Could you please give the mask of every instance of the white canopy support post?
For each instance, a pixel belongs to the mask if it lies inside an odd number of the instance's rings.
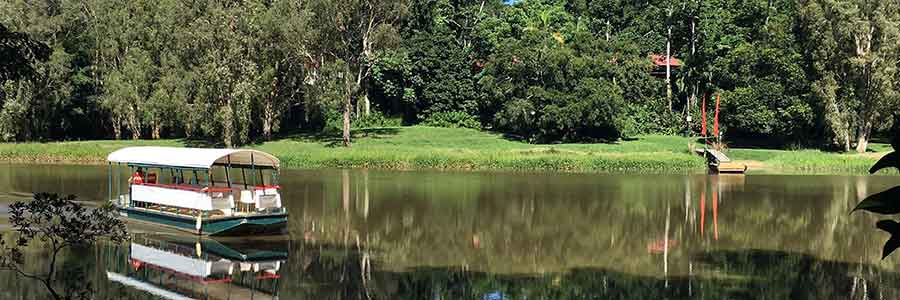
[[[196,227],[198,234],[202,234],[202,211],[198,210],[197,209],[198,214],[197,212]]]
[[[121,188],[121,178],[120,172],[121,174],[121,168],[119,163],[116,164],[115,172],[116,194],[116,198],[119,199],[122,197]],[[123,199],[121,199],[122,205],[129,206],[130,206],[130,203],[129,203]]]
[[[108,196],[107,200],[110,201],[113,199],[112,196],[112,163],[110,162],[108,162]],[[118,203],[118,201],[115,202]]]

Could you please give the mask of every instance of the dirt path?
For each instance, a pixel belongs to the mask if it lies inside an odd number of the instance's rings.
[[[768,165],[761,161],[753,160],[735,160],[732,162],[743,164],[747,166],[748,167],[748,171],[762,171],[771,170],[771,169]]]

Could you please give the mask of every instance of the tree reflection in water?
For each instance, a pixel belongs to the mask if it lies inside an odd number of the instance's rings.
[[[848,211],[858,202],[857,195],[891,186],[894,180],[878,177],[800,176],[745,176],[574,175],[351,171],[287,171],[282,179],[290,210],[290,251],[278,274],[282,275],[277,290],[280,299],[556,299],[899,299],[896,258],[879,259],[884,233],[870,231],[874,219],[867,215],[846,216]],[[149,295],[107,280],[99,249],[93,259],[66,258],[74,264],[84,264],[103,299],[124,297],[149,300]],[[43,299],[27,293],[36,287],[0,272],[0,299],[10,295],[26,299]]]
[[[346,240],[330,229],[339,227],[369,246],[356,258],[344,257],[350,261],[367,259],[369,268],[358,278],[372,278],[362,290],[377,298],[451,298],[502,295],[513,299],[528,298],[706,298],[860,298],[896,295],[894,266],[880,264],[869,255],[878,246],[873,239],[854,234],[865,223],[845,218],[846,209],[855,203],[853,189],[861,189],[858,177],[703,176],[661,177],[651,179],[625,177],[612,183],[568,181],[563,187],[549,187],[540,178],[525,180],[484,174],[477,182],[423,179],[414,187],[386,187],[381,176],[350,172],[339,185],[353,191],[343,199],[328,201],[329,180],[305,186],[305,193],[317,195],[303,205],[305,216],[297,230],[316,231],[317,242]],[[672,205],[671,195],[685,195],[683,205]],[[345,288],[343,294],[323,293],[324,297],[339,298],[348,295]],[[329,203],[342,203],[339,216]],[[367,206],[366,214],[355,210]],[[670,218],[683,212],[684,218]],[[366,198],[365,205],[355,202]]]

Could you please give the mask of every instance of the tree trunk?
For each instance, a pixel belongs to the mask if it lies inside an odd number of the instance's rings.
[[[263,118],[262,131],[263,137],[267,140],[271,139],[273,124],[274,114],[271,102],[267,102],[264,106],[263,113]]]
[[[222,126],[222,138],[226,148],[233,148],[233,143],[232,139],[234,134],[234,130],[233,125],[234,125],[233,118],[233,114],[230,105],[230,99],[226,103],[229,105],[224,109],[219,112],[224,114],[224,118]]]
[[[871,132],[872,123],[868,120],[863,120],[858,131],[856,148],[856,152],[860,153],[864,153],[866,152],[869,139],[869,136]]]
[[[120,140],[122,135],[121,122],[118,118],[114,117],[112,121],[112,126],[115,140]]]
[[[350,132],[350,122],[351,104],[351,100],[352,94],[348,93],[345,97],[343,115],[343,143],[345,147],[351,147]]]
[[[137,120],[136,121],[137,117],[135,116],[131,116],[129,122],[129,128],[131,131],[133,140],[137,140],[140,139],[141,132],[140,131],[140,126]]]
[[[157,140],[161,138],[161,128],[162,126],[158,123],[160,122],[155,122],[155,123],[151,125],[151,138]]]
[[[366,117],[367,116],[370,114],[371,108],[370,100],[367,93],[364,93],[363,96],[362,101],[363,99],[363,113]]]

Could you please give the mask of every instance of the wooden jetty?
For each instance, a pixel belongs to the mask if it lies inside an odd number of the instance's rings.
[[[704,156],[707,160],[709,171],[717,173],[736,173],[741,174],[745,173],[748,168],[745,164],[734,162],[726,155],[722,152],[714,149],[705,148],[703,149],[696,149],[696,152],[700,155]]]

